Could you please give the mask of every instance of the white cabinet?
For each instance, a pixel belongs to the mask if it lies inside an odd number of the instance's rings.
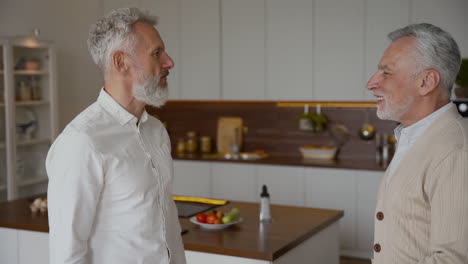
[[[176,195],[194,196],[203,197],[211,197],[211,172],[210,163],[206,162],[182,161],[174,161],[174,174],[173,193]]]
[[[4,228],[0,228],[0,237],[2,241],[0,244],[0,263],[11,264],[17,264],[18,262],[18,231],[15,229]]]
[[[29,264],[33,263],[44,264],[49,263],[49,234],[44,232],[36,232],[32,231],[18,230],[18,264]]]
[[[222,24],[222,99],[233,100],[265,100],[265,0],[222,0],[221,10]]]
[[[181,61],[182,59],[179,53],[181,45],[180,38],[181,18],[180,20],[181,4],[181,0],[142,0],[141,6],[158,16],[158,23],[157,28],[165,44],[166,50],[173,60],[175,64],[175,66],[170,72],[168,79],[169,99],[179,99],[181,95],[180,76],[181,78]]]
[[[220,99],[220,88],[221,84],[220,59],[221,50],[220,39],[220,31],[219,0],[181,0],[181,6],[180,17],[181,21],[180,38],[180,62],[175,62],[178,68],[181,72],[180,91],[181,99]]]
[[[356,234],[357,214],[356,216],[357,207],[356,178],[354,172],[350,170],[332,169],[307,168],[305,175],[306,197],[306,207],[313,207],[335,209],[344,211],[344,216],[340,221],[340,234],[341,248],[348,249],[352,249],[356,247]]]
[[[314,100],[313,95],[313,38],[314,27],[313,6],[313,1],[307,0],[268,0],[266,3],[266,49],[267,53],[266,62],[266,100]]]
[[[257,189],[256,172],[256,165],[248,165],[232,163],[223,163],[212,163],[212,188],[211,192],[213,198],[226,199],[231,200],[253,202],[258,202],[259,193]]]
[[[466,30],[466,26],[468,23],[467,10],[468,12],[468,1],[464,0],[448,0],[444,1],[432,0],[412,0],[412,15],[411,13],[412,23],[431,23],[442,28],[443,29],[448,31],[454,38],[457,42],[461,51],[462,57],[468,57],[468,35]]]
[[[7,199],[11,200],[19,197],[46,192],[47,178],[45,167],[45,160],[49,146],[57,134],[57,118],[56,59],[54,44],[45,42],[32,38],[23,38],[21,39],[7,39],[1,40],[3,61],[3,70],[1,74],[2,85],[4,92],[3,100],[0,104],[4,125],[2,132],[5,136],[0,139],[0,152],[6,155],[6,183],[0,183],[0,192],[7,191]]]
[[[5,228],[0,228],[0,236],[2,240],[0,244],[0,263],[11,264],[32,264],[30,263],[44,264],[49,263],[49,234],[44,232],[37,232]]]
[[[282,166],[257,165],[257,170],[258,183],[257,192],[257,197],[259,197],[262,185],[266,185],[270,194],[271,203],[274,204],[290,205],[295,206],[305,206],[305,187],[304,168],[300,167]]]
[[[366,1],[366,3],[365,52],[365,83],[376,72],[379,61],[384,51],[389,44],[387,34],[396,29],[407,25],[410,21],[410,16],[409,12],[410,8],[410,0],[396,0],[392,1],[380,0]],[[364,95],[363,99],[368,100],[374,100],[373,92],[367,91]]]
[[[357,248],[364,253],[363,257],[371,258],[373,252],[374,230],[375,210],[377,199],[377,194],[382,177],[383,179],[384,172],[358,171],[356,176],[357,180]]]
[[[315,10],[314,63],[314,100],[362,100],[365,90],[365,83],[363,79],[364,61],[364,31],[365,9],[364,0],[316,0]]]

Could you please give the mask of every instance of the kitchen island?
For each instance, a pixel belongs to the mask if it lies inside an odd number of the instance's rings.
[[[272,222],[263,224],[258,221],[259,205],[255,203],[237,202],[231,202],[226,205],[218,207],[217,210],[228,211],[235,206],[240,210],[243,222],[223,230],[215,231],[202,229],[185,218],[180,219],[182,228],[188,229],[188,233],[182,235],[188,264],[208,263],[206,261],[217,261],[217,263],[247,263],[251,264],[272,263],[339,263],[339,238],[338,221],[343,215],[343,211],[299,207],[272,205]],[[29,209],[30,198],[0,203],[0,263],[24,264],[29,263],[48,264],[48,227],[47,214],[41,213],[31,213]]]

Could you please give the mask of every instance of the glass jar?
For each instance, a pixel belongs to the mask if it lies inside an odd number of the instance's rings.
[[[24,81],[20,81],[19,86],[18,100],[21,101],[28,101],[32,100],[32,93],[30,85]]]
[[[202,136],[200,140],[200,151],[203,153],[211,153],[211,138],[207,136]]]
[[[185,153],[185,142],[183,138],[180,138],[178,141],[176,148],[176,153],[180,155]]]
[[[186,148],[185,148],[187,153],[196,153],[198,148],[198,146],[196,136],[196,132],[192,131],[188,131],[190,132],[187,132],[187,136],[186,145],[185,143]]]

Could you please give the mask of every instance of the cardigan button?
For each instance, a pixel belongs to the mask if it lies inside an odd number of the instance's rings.
[[[378,253],[379,252],[381,251],[381,247],[379,243],[376,243],[374,246],[374,251]]]
[[[382,221],[384,219],[384,215],[383,212],[379,212],[376,214],[376,218],[380,221]]]

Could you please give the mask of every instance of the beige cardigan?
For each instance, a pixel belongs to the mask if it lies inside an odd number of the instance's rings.
[[[383,178],[380,186],[376,210],[375,221],[374,258],[373,263],[378,264],[440,263],[455,264],[468,264],[468,119],[464,119],[458,114],[455,105],[432,123],[407,153],[387,185],[388,170]]]

